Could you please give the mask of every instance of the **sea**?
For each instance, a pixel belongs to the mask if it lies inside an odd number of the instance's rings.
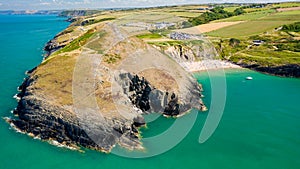
[[[200,72],[193,75],[203,86],[204,102],[208,108],[207,112],[192,111],[189,115],[177,119],[160,117],[145,117],[151,119],[147,127],[142,129],[143,142],[147,145],[148,138],[158,137],[168,132],[176,124],[177,129],[169,136],[175,139],[168,140],[157,139],[155,143],[159,150],[163,150],[148,156],[143,154],[153,152],[150,145],[136,156],[136,152],[123,150],[123,155],[118,153],[119,147],[115,147],[113,152],[108,154],[90,150],[77,151],[50,145],[50,144],[17,132],[1,118],[8,117],[13,117],[12,111],[18,103],[13,97],[17,92],[17,88],[26,76],[25,71],[37,66],[43,59],[43,48],[46,42],[69,25],[63,18],[52,15],[0,15],[0,117],[0,169],[131,169],[135,168],[150,169],[282,169],[300,169],[300,79],[278,77],[264,74],[245,69],[232,69]],[[183,133],[182,138],[174,137],[174,134]],[[254,80],[244,80],[250,75]],[[188,119],[188,123],[181,122]],[[203,131],[209,129],[208,134]]]

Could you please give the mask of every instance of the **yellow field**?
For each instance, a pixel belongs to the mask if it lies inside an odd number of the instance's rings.
[[[220,29],[226,27],[242,23],[243,22],[245,21],[236,21],[234,22],[224,22],[212,23],[204,24],[197,26],[189,28],[184,29],[176,30],[177,31],[190,34],[199,34],[209,32]]]

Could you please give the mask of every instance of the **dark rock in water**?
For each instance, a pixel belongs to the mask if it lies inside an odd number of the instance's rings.
[[[46,58],[53,53],[58,50],[66,46],[61,44],[60,44],[53,39],[54,40],[49,40],[51,41],[47,42],[44,48],[44,50],[46,53],[45,59]]]
[[[166,115],[173,116],[179,115],[180,111],[180,105],[178,103],[178,99],[175,94],[176,93],[172,93],[171,98],[164,110],[164,114]]]
[[[144,126],[146,124],[145,120],[142,116],[138,116],[134,118],[133,121],[134,121],[133,125],[137,127]]]
[[[79,19],[72,17],[69,18],[65,21],[72,23],[77,21]]]
[[[36,67],[35,67],[32,69],[27,71],[26,74],[30,74],[38,68]]]
[[[278,66],[272,66],[268,67],[262,66],[255,64],[247,65],[249,64],[239,63],[235,63],[243,67],[247,68],[264,73],[280,76],[289,77],[295,77],[299,78],[300,76],[300,65],[294,64],[290,64]]]

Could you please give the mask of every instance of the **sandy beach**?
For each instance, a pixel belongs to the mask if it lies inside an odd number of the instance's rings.
[[[190,72],[195,72],[208,70],[217,69],[237,68],[242,68],[242,67],[232,63],[226,61],[216,60],[202,60],[204,61],[194,62],[183,62],[179,63],[184,69]]]

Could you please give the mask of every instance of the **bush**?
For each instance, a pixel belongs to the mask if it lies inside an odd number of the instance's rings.
[[[233,15],[240,15],[245,13],[245,12],[242,8],[238,8],[236,9],[235,9],[233,13],[235,14]]]
[[[224,7],[219,6],[212,9],[211,8],[210,12],[206,12],[197,17],[188,20],[193,26],[197,26],[198,25],[207,23],[214,20],[222,19],[237,15],[239,15],[245,13],[245,12],[242,8],[238,8],[232,13],[233,12],[228,12],[224,10]]]
[[[295,22],[295,23],[287,25],[283,25],[282,30],[284,31],[299,32],[300,32],[300,22]]]
[[[229,45],[233,47],[238,46],[240,44],[240,40],[239,39],[231,38],[229,41]]]

